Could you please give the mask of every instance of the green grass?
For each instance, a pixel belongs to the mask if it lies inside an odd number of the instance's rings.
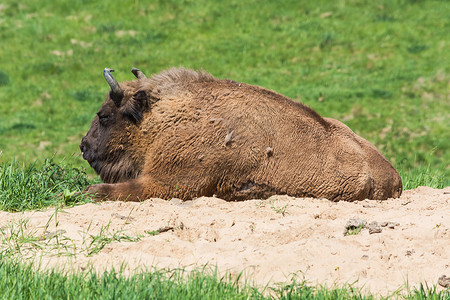
[[[334,300],[345,299],[378,299],[370,295],[365,296],[350,285],[346,285],[342,288],[328,288],[324,286],[310,287],[303,282],[299,283],[293,281],[289,284],[274,288],[258,289],[247,283],[241,283],[240,276],[232,280],[231,275],[219,276],[217,271],[206,268],[189,272],[181,270],[165,271],[166,270],[145,271],[127,276],[123,276],[121,271],[110,270],[99,274],[91,270],[80,273],[64,273],[53,271],[43,271],[30,265],[26,265],[0,257],[0,299],[324,299]],[[437,291],[435,287],[422,286],[418,289],[411,291],[405,296],[393,295],[406,299],[449,299],[450,291]]]
[[[80,193],[90,182],[84,170],[77,168],[72,168],[63,164],[57,164],[50,160],[46,160],[42,163],[35,162],[31,164],[20,163],[13,160],[0,164],[0,210],[11,211],[22,211],[26,210],[39,209],[50,206],[61,205],[73,205],[77,203],[85,203],[90,200]]]
[[[351,235],[355,235],[359,234],[364,227],[364,225],[361,225],[355,228],[350,228],[346,229],[346,230],[344,234],[346,236]]]
[[[188,275],[186,281],[182,278],[183,272],[166,272],[162,271],[146,272],[128,277],[121,276],[121,272],[107,271],[99,275],[92,271],[81,274],[64,274],[53,271],[34,271],[30,265],[24,265],[6,260],[0,260],[0,296],[4,299],[247,299],[247,297],[260,294],[254,289],[245,290],[238,288],[236,284],[228,283],[215,276],[207,276],[197,272]]]

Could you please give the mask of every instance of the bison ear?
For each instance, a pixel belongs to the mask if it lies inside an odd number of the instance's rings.
[[[142,120],[143,114],[143,113],[149,109],[148,99],[146,94],[145,91],[139,91],[133,95],[120,109],[124,115],[125,116],[131,119],[134,123],[138,123]]]

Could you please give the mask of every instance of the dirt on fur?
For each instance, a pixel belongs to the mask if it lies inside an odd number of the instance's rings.
[[[266,200],[256,200],[229,202],[213,197],[203,197],[191,201],[151,199],[139,203],[123,202],[91,203],[74,207],[17,213],[0,212],[0,250],[4,253],[40,263],[43,268],[57,267],[62,270],[84,270],[91,267],[99,271],[122,268],[125,273],[154,268],[182,268],[193,269],[207,264],[235,277],[242,271],[246,280],[261,287],[295,280],[305,280],[311,285],[321,284],[332,287],[350,283],[366,292],[382,295],[390,295],[399,289],[418,288],[422,282],[443,289],[438,283],[442,275],[450,276],[450,186],[443,189],[420,188],[404,191],[400,198],[381,201],[334,202],[324,199],[296,198],[285,196],[274,196]],[[11,237],[23,234],[30,238],[19,243],[20,254]]]

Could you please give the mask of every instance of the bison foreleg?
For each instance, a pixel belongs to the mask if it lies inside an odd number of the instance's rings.
[[[149,182],[148,179],[143,181],[146,183],[144,184],[140,182],[144,180],[134,179],[126,182],[110,184],[106,183],[92,185],[86,188],[84,191],[85,194],[89,194],[95,201],[100,201],[104,200],[109,201],[132,201],[137,202],[145,200],[151,197],[161,197],[165,196],[166,192],[164,187],[160,185]]]

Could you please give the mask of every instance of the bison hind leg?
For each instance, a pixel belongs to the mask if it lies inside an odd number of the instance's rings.
[[[257,183],[251,180],[243,183],[234,184],[232,190],[228,192],[219,192],[217,196],[226,200],[231,200],[235,201],[255,199],[265,199],[277,194],[286,194],[266,184]]]

